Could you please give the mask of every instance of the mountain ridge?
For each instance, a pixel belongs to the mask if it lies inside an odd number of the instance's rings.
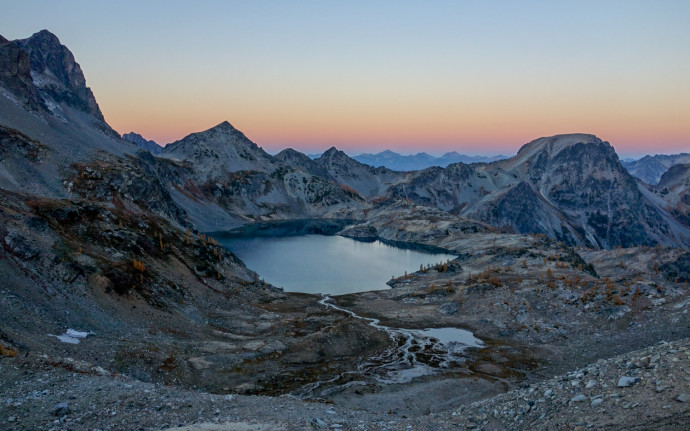
[[[385,150],[378,153],[362,153],[351,158],[365,164],[375,167],[379,167],[383,166],[395,171],[409,171],[422,170],[434,166],[445,167],[451,164],[460,162],[467,163],[490,162],[507,157],[501,155],[493,156],[469,156],[461,154],[456,151],[451,151],[437,157],[431,155],[425,152],[420,152],[413,155],[403,155],[390,150]]]
[[[99,156],[100,163],[90,165],[109,181],[110,192],[97,187],[101,196],[139,196],[139,203],[157,207],[151,200],[157,195],[182,210],[160,209],[160,215],[174,214],[175,223],[192,221],[200,226],[215,226],[215,219],[231,224],[273,217],[278,218],[350,213],[373,205],[380,199],[410,200],[522,233],[543,233],[569,243],[609,248],[617,245],[678,243],[682,229],[665,211],[662,197],[655,198],[623,169],[613,147],[593,135],[578,133],[539,138],[524,144],[514,157],[483,163],[452,163],[447,166],[404,172],[363,164],[333,146],[315,160],[288,148],[275,156],[267,153],[227,121],[169,144],[155,158],[137,153],[138,147],[122,139],[103,121],[97,104],[73,55],[49,32],[40,32],[17,42],[3,42],[3,48],[10,44],[4,62],[14,61],[16,74],[4,74],[4,88],[21,93],[21,76],[26,81],[26,63],[30,63],[33,89],[52,107],[45,112],[46,128],[60,132],[54,141],[45,142],[48,149],[42,166],[18,160],[5,176],[7,184],[17,184],[23,166],[46,177],[61,178],[69,184],[80,184],[76,178],[66,180],[57,170],[71,170],[70,165],[103,151],[119,158],[121,175],[137,178],[159,192],[151,194],[128,185],[112,175],[104,166],[115,161],[109,156]],[[4,123],[35,140],[35,127]],[[52,157],[61,158],[56,172],[46,168]],[[93,152],[75,151],[74,142],[84,142]],[[69,186],[63,193],[92,193],[87,189]],[[12,138],[7,142],[21,142],[24,147],[31,146],[30,141]],[[61,186],[53,179],[52,190]]]
[[[627,162],[623,162],[623,165],[632,175],[653,186],[659,184],[662,175],[675,164],[684,163],[690,163],[690,152],[670,155],[661,154],[653,155],[648,155],[637,160]]]
[[[163,150],[163,146],[159,145],[159,144],[152,140],[147,140],[141,135],[134,132],[130,132],[122,135],[122,139],[133,143],[139,147],[145,150],[149,151],[154,154],[159,154]]]

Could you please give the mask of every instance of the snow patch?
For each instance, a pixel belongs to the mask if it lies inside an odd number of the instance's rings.
[[[61,335],[56,335],[48,334],[48,336],[56,337],[62,342],[70,344],[79,344],[81,340],[86,338],[89,335],[94,335],[94,332],[89,332],[79,331],[72,329],[67,329],[65,333]]]

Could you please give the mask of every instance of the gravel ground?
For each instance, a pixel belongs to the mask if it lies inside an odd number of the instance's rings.
[[[455,429],[500,430],[525,429],[533,430],[644,429],[687,430],[690,422],[690,338],[671,342],[662,342],[651,347],[599,361],[583,368],[453,410],[412,418],[343,409],[333,404],[302,402],[291,397],[223,396],[138,381],[119,375],[113,375],[88,363],[44,356],[4,358],[0,361],[0,429],[7,430],[297,430],[322,429],[385,430],[432,430]]]

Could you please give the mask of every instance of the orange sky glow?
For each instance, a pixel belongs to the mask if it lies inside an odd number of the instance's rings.
[[[289,147],[308,152],[320,152],[334,145],[351,154],[389,149],[403,153],[459,151],[468,154],[514,154],[522,144],[539,137],[571,132],[592,133],[612,143],[621,156],[690,151],[690,2],[683,0],[584,0],[576,2],[436,0],[430,3],[382,0],[341,2],[201,0],[197,2],[170,2],[165,0],[104,2],[22,0],[5,2],[0,20],[3,37],[24,38],[41,29],[49,29],[75,54],[109,124],[122,134],[133,131],[164,145],[227,120],[270,153]]]

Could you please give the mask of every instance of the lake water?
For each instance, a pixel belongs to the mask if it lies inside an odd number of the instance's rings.
[[[256,271],[265,281],[290,292],[321,293],[336,295],[366,291],[388,289],[386,283],[392,276],[396,277],[419,270],[420,265],[434,264],[456,258],[452,255],[433,253],[390,246],[379,241],[371,242],[363,242],[335,235],[308,234],[296,236],[271,236],[241,237],[216,236],[220,244],[238,256],[250,269]]]

